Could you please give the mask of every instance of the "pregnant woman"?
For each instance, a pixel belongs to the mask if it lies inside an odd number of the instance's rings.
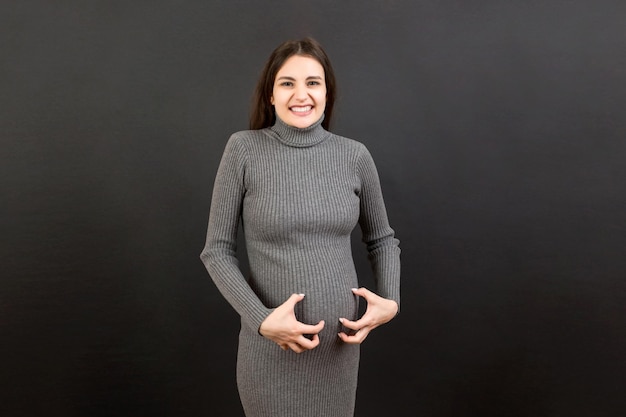
[[[350,417],[354,415],[360,346],[371,330],[393,319],[399,310],[400,248],[389,224],[376,169],[370,153],[361,143],[328,132],[335,96],[335,78],[328,56],[314,39],[284,42],[271,55],[259,79],[254,97],[250,130],[233,134],[228,141],[215,179],[206,242],[201,258],[216,286],[241,317],[237,367],[237,385],[246,417]],[[351,231],[359,224],[373,270],[376,286],[371,291],[359,286],[351,251]],[[236,256],[236,244],[240,219],[243,226],[250,267],[249,277],[242,276]],[[358,297],[367,302],[365,313],[359,318]]]

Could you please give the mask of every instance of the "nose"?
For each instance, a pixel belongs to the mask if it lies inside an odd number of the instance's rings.
[[[308,93],[305,85],[297,84],[294,93],[294,98],[297,100],[306,100],[308,96]]]

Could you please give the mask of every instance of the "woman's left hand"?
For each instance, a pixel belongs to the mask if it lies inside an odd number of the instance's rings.
[[[358,289],[352,289],[353,293],[364,298],[367,303],[367,307],[363,316],[355,322],[344,318],[339,319],[342,324],[347,328],[355,331],[355,335],[348,335],[344,332],[341,332],[337,335],[346,343],[355,344],[359,344],[363,342],[371,331],[377,327],[388,322],[394,318],[398,311],[399,307],[395,301],[381,297],[369,290],[363,287]]]

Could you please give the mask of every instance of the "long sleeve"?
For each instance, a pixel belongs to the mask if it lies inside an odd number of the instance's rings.
[[[238,137],[234,135],[228,141],[217,172],[213,190],[206,241],[205,246],[200,256],[209,274],[224,297],[240,315],[247,325],[256,330],[271,311],[262,303],[246,281],[240,270],[238,261],[236,256],[238,227],[241,215],[243,200],[246,191],[245,181],[246,154],[244,145]]]
[[[324,130],[320,122],[302,130],[279,121],[272,128],[236,132],[226,146],[215,180],[206,244],[201,257],[217,287],[242,318],[237,359],[237,382],[246,416],[308,416],[345,417],[354,415],[360,345],[339,342],[336,334],[342,330],[341,316],[355,321],[359,315],[358,298],[349,290],[358,286],[357,272],[352,255],[351,236],[356,223],[360,222],[376,278],[378,295],[399,301],[399,248],[393,230],[389,227],[376,170],[369,154],[363,145],[356,141],[335,135]],[[292,293],[303,293],[307,296],[293,308],[296,320],[306,324],[327,323],[319,333],[319,346],[301,355],[284,351],[267,339],[259,336],[259,327],[275,306],[281,305]],[[250,274],[244,278],[239,269],[236,255],[237,231],[240,221],[244,228]]]
[[[379,178],[374,162],[369,152],[364,146],[357,165],[357,175],[361,182],[360,197],[360,213],[359,222],[362,232],[362,240],[367,245],[368,257],[372,267],[376,288],[376,293],[382,297],[394,300],[400,305],[400,254],[399,241],[395,237],[394,230],[390,227],[381,189]]]

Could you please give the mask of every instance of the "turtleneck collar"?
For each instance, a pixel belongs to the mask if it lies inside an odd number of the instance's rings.
[[[298,128],[285,124],[280,118],[276,117],[276,123],[269,129],[281,142],[289,146],[298,147],[309,147],[320,143],[326,139],[329,134],[323,127],[322,123],[324,119],[324,114],[317,122],[306,128]]]

